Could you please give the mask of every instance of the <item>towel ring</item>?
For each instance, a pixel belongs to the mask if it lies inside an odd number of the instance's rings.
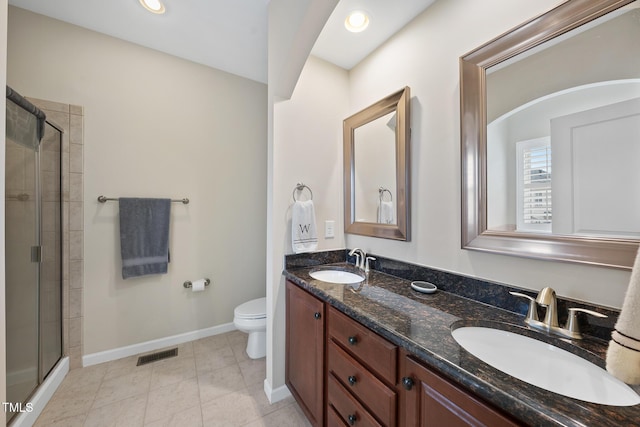
[[[308,200],[313,200],[313,194],[311,188],[306,185],[302,183],[297,183],[296,187],[294,189],[292,194],[294,202],[295,201],[297,201],[296,196],[296,191],[302,191],[306,188],[309,191],[310,195],[310,199]]]
[[[385,192],[389,194],[389,202],[393,201],[393,197],[391,191],[383,187],[380,187],[379,190],[379,195],[380,201],[383,201],[383,199]]]

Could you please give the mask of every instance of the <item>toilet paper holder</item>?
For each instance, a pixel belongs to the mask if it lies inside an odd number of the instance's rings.
[[[183,283],[183,287],[188,289],[192,287],[192,282],[190,281],[186,281]],[[206,278],[205,279],[205,286],[209,286],[210,282],[210,279]]]

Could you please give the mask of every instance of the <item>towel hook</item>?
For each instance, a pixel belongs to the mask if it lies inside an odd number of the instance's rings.
[[[296,196],[296,191],[302,191],[306,188],[309,191],[310,195],[310,199],[308,200],[313,200],[313,195],[312,190],[308,186],[303,183],[297,183],[295,188],[294,189],[292,194],[294,202],[295,201],[297,201]]]
[[[383,187],[379,187],[379,195],[380,201],[383,201],[383,199],[385,192],[389,194],[389,202],[393,201],[393,197],[391,191]]]

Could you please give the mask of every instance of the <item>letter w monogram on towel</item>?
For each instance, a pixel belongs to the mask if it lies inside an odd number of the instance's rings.
[[[292,211],[292,248],[295,253],[309,252],[316,249],[318,240],[317,235],[314,205],[311,199],[306,201],[296,201],[293,206]]]

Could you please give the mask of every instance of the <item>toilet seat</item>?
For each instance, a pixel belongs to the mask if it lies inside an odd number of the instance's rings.
[[[263,297],[246,302],[238,306],[234,310],[234,317],[237,319],[253,320],[264,319],[266,318],[266,297]]]

